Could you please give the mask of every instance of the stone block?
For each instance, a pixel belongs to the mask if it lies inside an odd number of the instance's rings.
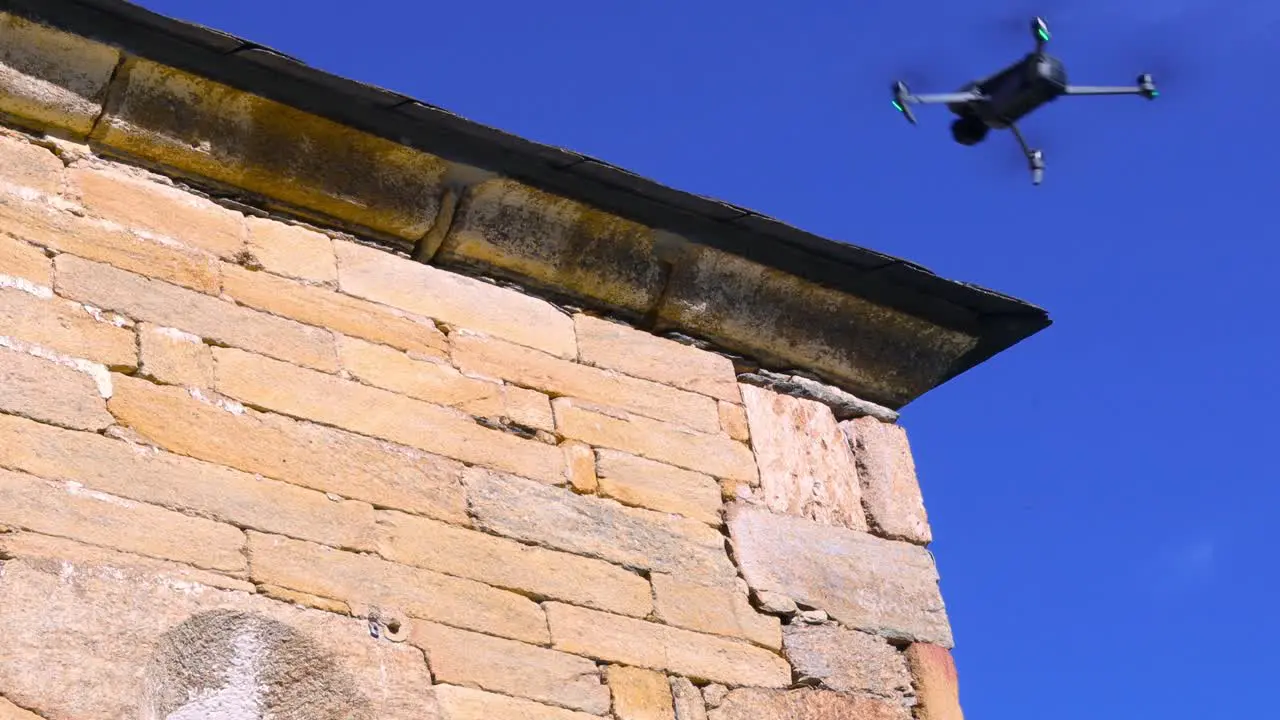
[[[708,476],[614,450],[602,449],[596,452],[596,472],[599,484],[599,494],[627,505],[680,515],[716,526],[721,525],[721,490],[715,480]]]
[[[806,625],[794,623],[783,628],[784,654],[797,677],[804,680],[820,682],[824,687],[835,690],[873,695],[902,703],[911,692],[911,681],[903,654],[881,637],[832,625]]]
[[[924,643],[912,643],[905,652],[918,700],[916,715],[917,720],[964,720],[959,700],[958,678],[954,661],[951,654],[946,648]]]
[[[336,286],[337,278],[336,258],[332,241],[327,235],[298,225],[260,217],[248,217],[246,221],[248,232],[247,248],[265,271],[299,280]]]
[[[674,703],[675,720],[707,720],[706,706],[701,691],[686,678],[680,677],[674,677],[669,680]]]
[[[118,51],[113,48],[12,15],[0,13],[0,111],[38,128],[54,128],[81,137],[87,135],[102,110],[111,78],[120,58]]]
[[[740,402],[733,362],[729,358],[615,322],[582,314],[574,316],[581,362],[733,403]]]
[[[600,720],[597,716],[467,687],[442,684],[433,687],[440,709],[440,720],[494,720],[498,718],[518,718],[522,720]]]
[[[49,149],[32,143],[23,136],[16,133],[0,135],[0,188],[21,194],[33,193],[47,197],[60,194],[64,167],[62,161]],[[0,19],[0,28],[5,27],[4,19]],[[5,51],[0,48],[0,59]],[[0,70],[0,78],[5,71]]]
[[[566,454],[566,460],[569,470],[570,485],[576,492],[584,494],[592,494],[596,492],[599,486],[599,480],[597,474],[595,454],[592,448],[585,443],[573,440],[567,440],[560,444]]]
[[[28,353],[9,348],[16,344],[8,338],[0,338],[0,412],[11,413],[42,422],[79,430],[100,431],[112,424],[111,416],[106,412],[104,395],[110,393],[110,379],[103,385],[97,381],[105,376],[105,368],[82,361],[78,364],[72,359],[50,354],[37,348],[19,346]]]
[[[200,337],[172,328],[158,326],[151,323],[142,323],[137,330],[137,339],[140,375],[162,383],[191,388],[207,389],[213,387],[213,362],[211,348],[204,344]]]
[[[612,665],[607,670],[609,689],[612,695],[614,716],[619,720],[676,720],[671,689],[667,678],[661,673],[642,668]]]
[[[782,648],[782,637],[779,620],[775,617],[758,614],[750,604],[745,589],[730,585],[706,585],[694,578],[687,579],[656,573],[651,576],[654,593],[655,617],[667,624],[692,630],[748,640],[756,644],[775,649]]]
[[[138,367],[137,343],[132,330],[106,316],[80,304],[53,297],[48,297],[0,285],[0,335],[33,344],[58,354],[83,359],[115,369],[129,370]]]
[[[0,236],[0,275],[12,280],[0,280],[0,288],[24,282],[37,288],[47,289],[52,287],[52,260],[38,247],[10,237]]]
[[[436,362],[415,359],[406,353],[384,345],[378,345],[354,338],[339,336],[337,340],[340,363],[350,376],[369,385],[435,404],[455,408],[467,414],[482,417],[496,418],[507,415],[502,384],[465,375],[444,361]]]
[[[709,720],[760,720],[764,718],[785,718],[789,720],[911,720],[911,712],[904,706],[880,699],[864,696],[843,694],[823,689],[764,690],[752,688],[741,688],[730,692],[720,706],[709,713]]]
[[[884,423],[870,416],[841,423],[841,427],[854,450],[862,492],[863,503],[873,533],[884,537],[925,545],[933,539],[906,432],[899,425]]]
[[[721,430],[731,438],[744,443],[750,441],[750,430],[747,416],[744,408],[740,405],[720,400],[718,407],[721,421]]]

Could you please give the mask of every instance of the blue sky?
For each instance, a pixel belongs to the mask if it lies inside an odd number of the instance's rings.
[[[904,412],[922,478],[957,647],[963,701],[968,717],[996,720],[1160,717],[1169,720],[1255,714],[1273,705],[1280,625],[1273,607],[1280,580],[1269,541],[1280,502],[1277,465],[1265,447],[1277,433],[1277,302],[1270,285],[1280,268],[1280,243],[1269,207],[1280,191],[1275,44],[1280,6],[1249,0],[1186,2],[946,2],[766,3],[759,0],[425,3],[402,0],[219,0],[142,0],[152,9],[253,39],[338,74],[381,85],[511,132],[593,155],[682,189],[719,197],[814,231],[910,259],[948,277],[975,282],[1042,305],[1056,321],[1049,330],[917,401]],[[1046,184],[1033,189],[1013,138],[1004,132],[971,149],[951,142],[946,111],[924,110],[912,129],[889,107],[888,83],[904,74],[918,91],[946,91],[1021,56],[1031,44],[1025,22],[1036,12],[1047,15],[1058,53],[1078,84],[1122,84],[1149,70],[1161,87],[1162,99],[1084,98],[1063,100],[1022,124],[1031,143],[1045,148]]]

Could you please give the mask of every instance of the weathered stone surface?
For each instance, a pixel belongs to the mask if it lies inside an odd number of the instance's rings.
[[[870,416],[842,423],[841,428],[854,451],[862,490],[862,498],[873,533],[885,537],[920,544],[929,544],[932,536],[906,433],[901,426],[884,423]]]
[[[247,217],[248,249],[265,270],[276,274],[311,282],[334,284],[337,280],[336,260],[331,239],[324,234],[284,222],[256,217]]]
[[[838,420],[845,420],[867,416],[874,417],[885,422],[892,423],[897,421],[899,413],[886,407],[863,399],[837,388],[800,375],[773,372],[756,368],[754,372],[740,374],[738,378],[739,382],[768,389],[778,393],[819,402],[830,407]]]
[[[742,642],[558,603],[547,603],[545,607],[551,630],[553,645],[556,649],[605,661],[669,672],[687,677],[739,686],[784,687],[790,682],[790,668],[783,660],[770,651]]]
[[[80,433],[13,418],[0,418],[0,464],[42,477],[81,483],[87,488],[144,503],[179,510],[244,527],[309,539],[337,546],[370,550],[374,547],[374,511],[368,503],[346,500],[337,503],[319,492],[170,453],[149,450],[93,433]],[[116,375],[119,386],[146,381]]]
[[[12,703],[12,702],[0,696],[0,720],[43,720],[41,717]]]
[[[677,514],[717,526],[721,524],[721,494],[719,485],[711,477],[618,451],[603,449],[596,452],[596,463],[600,494],[628,505]]]
[[[524,720],[599,720],[598,716],[466,687],[442,684],[432,687],[441,711],[441,720],[493,720],[510,718]]]
[[[722,536],[712,528],[696,521],[623,506],[608,500],[582,495],[517,477],[470,468],[464,478],[468,493],[470,513],[479,527],[509,537],[640,569],[706,578],[708,582],[734,578],[736,572],[726,553]]]
[[[541,608],[527,598],[473,581],[397,564],[365,555],[350,553],[306,542],[250,531],[248,547],[252,580],[256,583],[271,584],[356,605],[397,607],[413,617],[535,644],[546,644],[549,640],[545,617]]]
[[[905,652],[917,695],[916,716],[918,720],[964,720],[959,700],[958,676],[952,655],[946,648],[923,643],[912,643]]]
[[[560,397],[553,400],[558,431],[563,435],[597,446],[619,450],[691,470],[749,483],[755,482],[758,477],[754,456],[746,446],[721,435],[703,434],[637,415],[631,415],[570,397]]]
[[[437,262],[477,267],[558,292],[596,300],[640,314],[647,312],[659,298],[664,273],[655,255],[655,237],[651,229],[572,200],[505,179],[493,179],[471,187],[437,256]]]
[[[156,573],[147,568],[113,563],[99,564],[73,559],[55,564],[8,560],[0,579],[0,627],[4,627],[5,662],[0,663],[0,694],[47,717],[107,720],[130,717],[284,717],[373,719],[378,718],[436,718],[427,669],[419,649],[372,639],[364,621],[290,606],[241,592],[230,592]]]
[[[774,512],[803,517],[828,525],[837,525],[857,530],[867,530],[867,525],[860,499],[860,491],[854,457],[829,408],[817,402],[795,398],[744,384],[742,394],[760,474],[760,488],[753,493],[762,505]]]
[[[258,593],[283,602],[339,614],[366,617],[368,615],[358,615],[347,603],[301,592],[266,584],[260,584],[255,588]]]
[[[463,332],[450,334],[451,354],[455,365],[467,373],[503,379],[514,384],[547,392],[553,395],[579,398],[707,433],[719,433],[718,409],[713,399],[653,382],[582,364],[499,339]]]
[[[742,406],[720,400],[718,407],[721,421],[721,428],[730,438],[743,442],[750,441],[750,433],[748,420],[745,410]]]
[[[602,561],[531,545],[396,512],[385,511],[379,514],[379,554],[390,560],[467,578],[529,595],[555,599],[617,613],[641,617],[648,615],[652,608],[650,584],[638,575]]]
[[[52,288],[52,261],[40,248],[17,239],[0,235],[0,275],[16,280],[20,279],[40,288]],[[0,280],[5,286],[14,282]],[[0,220],[5,217],[0,213]],[[6,225],[6,232],[10,231]]]
[[[783,628],[784,653],[799,679],[820,681],[823,686],[835,690],[869,694],[897,701],[911,693],[911,681],[903,654],[881,637],[841,628],[834,625],[812,625],[792,624]]]
[[[506,414],[511,421],[527,427],[548,432],[554,432],[554,417],[549,396],[538,391],[507,384],[502,387]]]
[[[555,485],[566,482],[563,452],[557,447],[480,426],[471,417],[453,409],[427,403],[260,356],[228,348],[214,348],[216,390],[242,402],[271,411],[323,423],[479,465],[519,474]]]
[[[354,378],[370,385],[435,404],[452,407],[471,415],[494,418],[506,415],[503,390],[501,384],[464,375],[445,361],[437,362],[418,360],[399,350],[340,335],[338,339],[339,358],[344,369]]]
[[[761,509],[735,504],[726,510],[736,561],[753,590],[778,592],[808,606],[821,609],[846,626],[895,639],[932,642],[950,647],[952,636],[940,592],[936,567],[928,551],[915,545],[882,539],[840,527],[822,525],[805,519],[773,514]]]
[[[339,267],[340,289],[345,293],[401,309],[414,314],[435,319],[451,325],[488,334],[566,358],[576,358],[577,350],[572,320],[547,302],[514,291],[392,255],[384,251],[335,240]]]
[[[244,305],[320,328],[327,328],[349,335],[432,358],[447,358],[447,339],[430,319],[411,316],[401,311],[342,294],[325,287],[303,284],[264,272],[252,271],[227,263],[223,268],[223,287],[227,296]]]
[[[664,574],[656,573],[651,576],[654,592],[656,618],[667,624],[701,632],[745,639],[757,644],[776,649],[782,647],[782,633],[779,620],[775,617],[758,614],[750,605],[745,589],[727,585],[707,585]]]
[[[137,340],[139,359],[139,374],[163,383],[185,387],[206,389],[214,386],[212,350],[199,337],[179,330],[143,323],[137,330]]]
[[[720,706],[709,713],[709,720],[760,720],[764,718],[774,718],[792,720],[911,720],[911,712],[904,706],[880,699],[866,696],[840,694],[834,691],[818,689],[799,689],[782,691],[742,688],[730,692]]]
[[[187,391],[134,381],[118,383],[108,408],[116,420],[157,445],[177,453],[318,490],[379,505],[398,508],[455,523],[468,523],[461,477],[462,463],[332,428],[251,410],[232,412],[209,402],[196,399]]]
[[[443,160],[409,147],[179,70],[138,58],[130,58],[120,73],[123,88],[95,132],[95,141],[118,152],[148,158],[186,174],[208,178],[317,214],[406,239],[417,239],[429,230],[438,211],[439,184],[448,166]]]
[[[720,706],[728,695],[729,691],[725,686],[715,683],[706,685],[703,689],[703,697],[706,703],[709,708],[715,708]]]
[[[96,545],[112,547],[150,557],[177,561],[223,572],[239,572],[245,570],[244,535],[234,527],[93,491],[73,481],[53,482],[22,473],[0,470],[0,523],[44,534],[54,535]]]
[[[797,615],[797,619],[801,622],[810,625],[819,625],[828,622],[830,618],[828,614],[822,610],[801,610]]]
[[[613,665],[608,667],[607,674],[609,689],[612,694],[614,715],[619,720],[675,720],[675,712],[671,690],[667,678],[661,673],[642,668]]]
[[[585,363],[735,403],[740,401],[732,360],[726,357],[664,338],[618,323],[578,313],[574,318],[577,331],[580,360]]]
[[[7,130],[0,130],[6,134],[0,136],[0,185],[48,196],[59,194],[61,187],[63,163],[50,149],[31,143],[23,136],[16,133],[9,135]],[[0,20],[0,29],[5,26],[4,20]],[[4,38],[4,30],[0,30],[0,38]],[[4,77],[4,71],[0,69],[0,78]],[[4,51],[0,50],[1,58]]]
[[[0,13],[0,86],[6,89],[0,96],[0,112],[19,118],[35,126],[57,128],[82,136],[89,132],[105,101],[108,83],[119,59],[119,54],[115,49],[11,15]]]
[[[59,294],[107,310],[114,310],[134,319],[176,328],[225,345],[243,348],[278,359],[326,371],[336,371],[338,367],[332,335],[329,331],[307,326],[99,263],[64,254],[55,259],[55,283]]]
[[[706,709],[701,691],[686,678],[680,677],[674,677],[669,680],[674,703],[675,720],[707,720]]]
[[[10,342],[0,342],[0,410],[68,428],[95,431],[104,429],[112,422],[101,393],[103,389],[91,375],[66,362],[9,349]],[[98,366],[99,377],[105,374],[105,368]],[[109,382],[104,388],[109,392]]]
[[[788,616],[796,613],[799,609],[793,599],[781,594],[767,591],[756,591],[754,594],[760,610],[767,613]]]
[[[592,448],[585,443],[573,440],[567,440],[560,444],[565,451],[571,487],[577,492],[587,494],[595,493],[599,486],[599,480],[597,475],[595,454]]]
[[[89,360],[115,369],[133,369],[138,365],[137,343],[131,330],[108,321],[96,319],[83,305],[58,298],[41,297],[19,289],[7,288],[0,285],[0,335],[14,337],[67,356]]]
[[[609,688],[603,684],[595,663],[585,658],[514,641],[461,630],[425,621],[414,621],[409,631],[409,642],[425,650],[435,682],[477,688],[595,714],[606,714],[610,707]]]

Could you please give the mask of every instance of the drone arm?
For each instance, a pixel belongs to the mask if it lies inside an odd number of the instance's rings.
[[[908,95],[904,98],[907,103],[916,104],[944,104],[963,103],[984,100],[986,97],[978,93],[970,92],[962,92],[960,93],[930,94],[916,95]]]
[[[1143,88],[1136,86],[1067,86],[1063,94],[1067,95],[1140,95],[1144,94]]]

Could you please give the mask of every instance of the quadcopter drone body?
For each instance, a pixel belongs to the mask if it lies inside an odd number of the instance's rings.
[[[921,95],[912,95],[904,82],[898,81],[893,84],[894,105],[913,126],[917,122],[910,106],[914,104],[945,104],[957,118],[951,125],[953,138],[962,145],[971,146],[983,141],[991,129],[1008,129],[1012,131],[1029,163],[1033,184],[1039,185],[1043,178],[1045,165],[1042,151],[1031,148],[1016,125],[1017,121],[1046,104],[1066,95],[1138,95],[1154,100],[1159,94],[1150,75],[1139,75],[1135,86],[1074,86],[1069,84],[1064,63],[1044,51],[1050,35],[1044,20],[1036,16],[1031,22],[1031,30],[1036,43],[1036,50],[989,77],[969,83],[953,93]]]

